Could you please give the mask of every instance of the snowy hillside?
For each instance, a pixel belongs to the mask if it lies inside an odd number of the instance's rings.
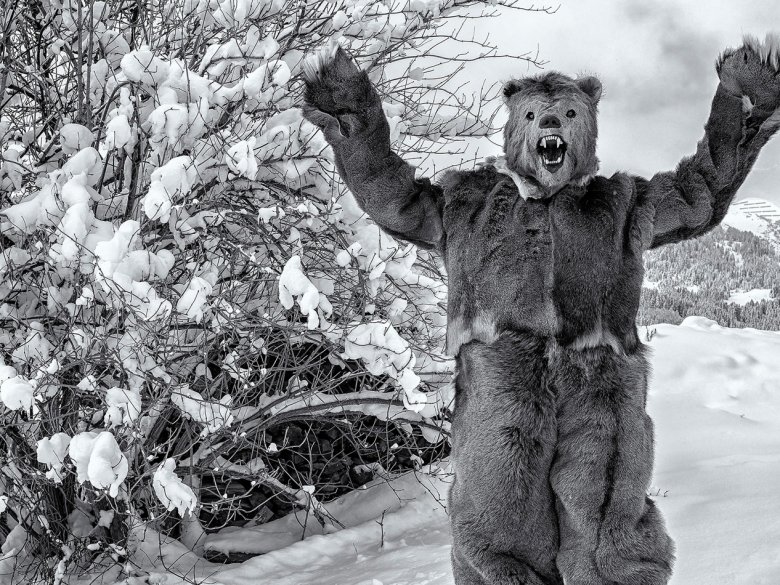
[[[767,330],[780,330],[780,213],[780,208],[761,200],[754,199],[737,202],[733,205],[722,226],[698,238],[652,250],[645,255],[645,282],[638,322],[643,325],[661,322],[679,324],[685,317],[695,315],[710,318],[725,326],[741,328],[748,327]]]
[[[780,247],[780,207],[763,199],[755,198],[748,198],[736,202],[732,204],[726,217],[723,221],[723,225],[744,231],[748,231],[771,240]]]
[[[665,515],[670,531],[677,543],[678,560],[672,585],[776,585],[780,571],[780,516],[777,512],[780,460],[780,333],[722,328],[710,320],[693,316],[679,326],[658,325],[651,340],[653,373],[648,410],[655,420],[657,451],[652,493]],[[229,585],[421,585],[451,585],[447,520],[442,498],[448,486],[446,474],[435,478],[407,476],[346,495],[338,507],[346,525],[343,530],[314,536],[240,564],[218,565],[200,561],[180,545],[163,547],[164,559],[156,559],[157,540],[140,545],[133,562],[167,575],[166,585],[202,579],[201,583]],[[265,527],[222,534],[216,546],[238,550],[250,550],[254,541],[262,540]],[[287,529],[296,541],[301,529],[289,521]],[[187,581],[176,579],[173,574],[186,575]]]

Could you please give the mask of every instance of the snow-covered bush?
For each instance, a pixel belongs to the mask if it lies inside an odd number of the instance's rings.
[[[300,116],[301,65],[307,52],[337,41],[357,55],[382,93],[397,149],[419,158],[457,150],[460,138],[491,132],[481,100],[454,94],[446,83],[458,72],[459,60],[436,58],[429,51],[446,40],[451,20],[473,1],[265,0],[61,0],[8,3],[0,16],[0,352],[0,505],[3,572],[22,582],[57,582],[79,572],[104,570],[117,577],[132,569],[133,529],[143,524],[197,548],[197,536],[233,523],[262,522],[304,505],[319,515],[318,503],[369,480],[363,471],[378,462],[386,469],[414,467],[446,449],[448,389],[437,383],[450,366],[442,356],[445,285],[434,258],[380,232],[338,182],[324,138]],[[486,44],[462,40],[463,60],[491,54]]]

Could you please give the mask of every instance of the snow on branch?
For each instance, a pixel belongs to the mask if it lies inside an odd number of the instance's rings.
[[[306,55],[326,45],[341,44],[357,58],[379,90],[397,151],[418,161],[456,150],[464,139],[493,133],[490,89],[465,97],[456,79],[466,62],[502,56],[490,42],[462,34],[463,23],[516,7],[515,2],[318,0],[172,0],[164,2],[70,1],[34,4],[6,2],[0,13],[0,373],[0,411],[4,459],[0,469],[0,535],[4,535],[2,571],[17,571],[29,583],[53,582],[90,568],[132,566],[134,530],[141,524],[197,548],[198,535],[249,522],[261,523],[298,508],[325,522],[326,502],[373,479],[371,469],[414,470],[446,453],[452,387],[441,383],[452,364],[443,354],[447,284],[434,257],[385,234],[365,216],[337,176],[327,142],[301,115],[302,68]],[[513,57],[536,63],[531,53]]]

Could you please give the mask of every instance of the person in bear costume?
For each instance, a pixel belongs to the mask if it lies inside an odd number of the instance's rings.
[[[449,496],[453,568],[456,585],[655,585],[669,582],[675,550],[658,509],[647,495],[653,464],[653,425],[645,410],[649,363],[635,324],[643,281],[643,251],[704,234],[719,224],[765,143],[780,127],[780,41],[770,36],[764,43],[748,37],[741,48],[727,51],[717,60],[718,85],[704,133],[694,155],[683,159],[675,169],[646,179],[619,172],[609,177],[596,175],[597,108],[602,84],[594,77],[574,78],[552,72],[506,82],[503,93],[510,116],[504,130],[505,154],[472,171],[446,173],[437,184],[415,176],[415,170],[391,150],[389,129],[377,91],[343,49],[326,50],[310,58],[305,65],[304,117],[322,130],[334,153],[337,170],[363,210],[389,235],[441,253],[449,279],[447,351],[456,358],[456,393],[452,427],[453,485]]]

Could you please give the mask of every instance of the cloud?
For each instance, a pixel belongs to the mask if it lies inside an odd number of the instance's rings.
[[[681,17],[679,6],[663,2],[650,4],[637,0],[617,3],[616,21],[621,22],[628,21],[631,34],[637,41],[625,49],[629,53],[641,53],[645,59],[642,66],[629,69],[616,68],[610,72],[610,79],[615,85],[613,96],[623,102],[627,112],[648,114],[671,107],[680,107],[710,97],[717,83],[713,64],[719,52],[720,41],[717,35],[698,26],[692,21]]]
[[[761,37],[778,19],[780,0],[752,3],[717,0],[694,2],[683,0],[563,0],[560,9],[553,16],[509,11],[499,19],[474,20],[477,38],[489,33],[502,52],[522,52],[539,49],[540,56],[548,61],[547,70],[558,70],[568,74],[585,73],[595,74],[603,81],[605,90],[601,103],[599,153],[605,175],[617,170],[628,170],[648,176],[657,171],[672,169],[682,156],[692,153],[703,134],[703,128],[718,81],[713,65],[719,53],[729,46],[739,46],[743,33],[751,33]],[[739,196],[761,196],[780,202],[780,169],[774,167],[780,159],[780,140],[778,136],[765,150]],[[482,84],[537,73],[514,61],[475,62],[466,75],[477,90]]]

